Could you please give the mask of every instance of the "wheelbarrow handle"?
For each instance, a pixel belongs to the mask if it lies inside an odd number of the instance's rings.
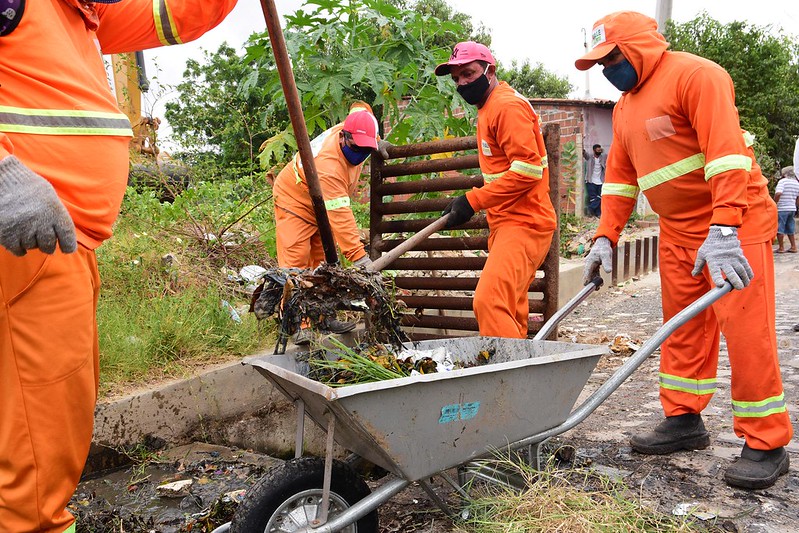
[[[579,406],[569,416],[563,423],[553,428],[539,433],[513,444],[513,448],[525,446],[538,443],[548,438],[562,433],[574,427],[586,418],[606,399],[677,329],[708,308],[723,296],[734,289],[728,280],[722,287],[715,287],[689,305],[664,324],[606,381]]]
[[[541,328],[538,333],[534,336],[533,340],[545,340],[566,315],[570,313],[592,293],[600,288],[604,282],[600,276],[596,276],[576,295],[570,300],[549,319]]]

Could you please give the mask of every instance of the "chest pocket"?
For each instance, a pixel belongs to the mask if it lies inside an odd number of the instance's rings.
[[[8,35],[14,31],[22,18],[24,13],[26,0],[7,0],[2,3],[6,6],[0,6],[0,36]]]
[[[648,136],[650,141],[654,141],[677,134],[669,116],[664,115],[648,119],[645,124]]]

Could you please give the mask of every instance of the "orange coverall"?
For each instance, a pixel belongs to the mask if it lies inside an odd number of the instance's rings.
[[[478,323],[480,335],[514,338],[526,338],[528,330],[529,303],[528,296],[529,287],[548,252],[557,222],[555,211],[549,197],[549,177],[545,144],[540,129],[538,117],[529,102],[505,82],[500,82],[489,95],[484,105],[478,109],[477,134],[479,161],[485,184],[466,193],[467,200],[475,211],[485,209],[490,230],[488,258],[475,291],[473,307]]]
[[[64,509],[77,486],[91,443],[99,371],[96,307],[100,284],[94,249],[110,236],[127,183],[129,142],[132,134],[128,118],[120,112],[108,82],[101,53],[120,53],[185,42],[197,38],[220,22],[236,4],[236,0],[129,0],[107,5],[71,0],[29,0],[15,29],[0,39],[0,160],[12,155],[51,183],[74,221],[79,245],[76,253],[47,255],[36,249],[19,258],[0,247],[0,490],[0,532],[73,532],[75,519]]]
[[[313,207],[300,157],[297,153],[292,160],[278,175],[273,186],[276,226],[276,241],[279,266],[287,268],[293,267],[306,269],[317,267],[324,259],[324,253]],[[351,198],[355,193],[364,164],[354,166],[348,163],[339,146],[339,135],[344,125],[340,123],[314,139],[312,146],[315,164],[333,236],[344,256],[350,261],[356,261],[366,255],[351,207]],[[352,107],[351,112],[364,111],[362,107]]]
[[[776,344],[774,271],[771,241],[776,231],[776,208],[751,148],[753,138],[740,128],[732,80],[719,65],[692,54],[666,51],[667,44],[655,30],[642,32],[616,44],[638,73],[638,85],[621,97],[613,113],[614,141],[610,150],[602,199],[602,217],[595,237],[604,236],[615,244],[635,204],[638,191],[642,191],[660,217],[660,269],[664,321],[668,320],[714,286],[706,267],[702,278],[691,275],[698,248],[704,243],[710,224],[740,226],[738,234],[745,255],[755,274],[748,288],[733,291],[675,332],[663,345],[660,366],[660,398],[666,416],[702,412],[715,391],[720,331],[725,335],[732,370],[731,389],[734,430],[753,449],[769,450],[786,445],[793,436],[782,387]]]

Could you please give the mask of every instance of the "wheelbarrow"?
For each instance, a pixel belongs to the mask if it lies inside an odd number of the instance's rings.
[[[463,496],[469,498],[460,484],[445,472],[455,467],[475,473],[482,479],[506,483],[502,472],[483,469],[475,461],[495,455],[498,450],[527,450],[533,464],[541,443],[578,425],[615,391],[674,331],[733,289],[729,282],[711,290],[667,322],[579,406],[571,410],[606,347],[544,340],[559,322],[603,283],[598,277],[551,317],[532,340],[474,337],[422,341],[405,344],[409,350],[446,349],[454,360],[471,360],[480,350],[492,350],[491,364],[462,369],[334,388],[308,378],[309,365],[292,354],[248,358],[244,360],[272,382],[297,408],[296,458],[271,470],[248,491],[232,521],[219,527],[213,532],[242,531],[329,533],[338,531],[364,533],[378,532],[377,508],[416,481],[445,513],[454,517],[456,513],[433,491],[428,478],[437,474]],[[388,471],[395,476],[372,491],[347,463],[333,458],[333,442]],[[326,458],[302,457],[305,414],[327,431]]]

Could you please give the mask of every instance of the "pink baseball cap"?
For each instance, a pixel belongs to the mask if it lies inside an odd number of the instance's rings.
[[[348,132],[352,135],[352,139],[355,144],[360,147],[367,147],[373,149],[377,149],[377,131],[378,125],[374,116],[369,111],[352,111],[346,118],[344,122],[343,130]]]
[[[450,74],[450,68],[454,65],[461,65],[480,60],[486,62],[491,65],[495,65],[496,61],[490,51],[485,45],[472,41],[460,42],[455,46],[448,62],[440,64],[435,68],[435,75],[440,76]]]

